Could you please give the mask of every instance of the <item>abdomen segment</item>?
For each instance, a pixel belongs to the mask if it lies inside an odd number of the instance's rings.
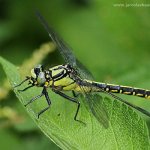
[[[122,94],[131,95],[142,97],[150,99],[150,90],[148,90],[137,88],[126,86],[117,85],[109,84],[104,83],[92,82],[92,84],[95,88],[92,89],[96,91],[97,91],[101,89],[103,89],[105,91],[113,93],[118,93]]]

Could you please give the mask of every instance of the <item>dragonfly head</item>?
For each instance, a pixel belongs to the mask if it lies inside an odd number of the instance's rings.
[[[31,77],[29,81],[29,85],[30,84],[38,86],[43,86],[46,81],[44,69],[42,65],[38,65],[32,69],[31,70]]]
[[[29,81],[29,83],[27,83],[32,85],[30,86],[43,86],[45,84],[46,80],[45,76],[45,72],[42,65],[39,65],[37,66],[32,69],[31,70],[31,76],[26,76],[26,79],[22,81],[22,82],[17,85],[14,86],[14,88],[15,88],[22,85],[24,82]]]

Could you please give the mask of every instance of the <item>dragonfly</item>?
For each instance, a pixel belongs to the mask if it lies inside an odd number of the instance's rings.
[[[29,81],[29,86],[21,90],[17,90],[20,92],[23,92],[32,87],[43,87],[42,92],[38,95],[34,97],[24,105],[27,106],[36,100],[43,96],[45,96],[48,106],[42,110],[38,114],[38,118],[51,107],[51,100],[48,93],[48,88],[51,88],[53,92],[74,103],[78,105],[74,116],[74,120],[81,122],[79,119],[77,119],[80,108],[80,103],[78,99],[78,94],[84,95],[84,99],[87,105],[89,110],[95,117],[104,127],[108,127],[109,123],[109,118],[106,109],[102,104],[103,98],[100,93],[102,93],[107,96],[110,96],[117,100],[122,102],[131,107],[150,117],[150,113],[144,109],[129,102],[116,95],[117,93],[120,94],[132,95],[145,98],[150,99],[150,90],[143,89],[126,86],[110,84],[106,83],[99,82],[95,82],[92,75],[84,65],[80,63],[73,53],[71,48],[64,41],[53,29],[46,21],[42,15],[38,12],[35,13],[41,23],[44,27],[52,41],[54,42],[63,58],[64,58],[65,64],[56,66],[46,69],[44,69],[43,65],[38,65],[31,70],[31,76],[27,76],[25,80],[24,80],[19,84],[15,86],[15,88],[22,85],[24,82]],[[65,94],[65,91],[70,91],[74,94],[72,97]]]

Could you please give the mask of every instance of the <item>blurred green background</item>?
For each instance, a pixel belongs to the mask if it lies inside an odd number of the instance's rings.
[[[16,65],[21,66],[23,62],[31,58],[35,50],[40,47],[40,45],[50,40],[45,30],[38,20],[35,15],[35,11],[39,10],[46,19],[73,49],[74,53],[78,58],[93,74],[96,80],[102,82],[114,83],[150,89],[150,70],[149,72],[150,64],[150,7],[125,7],[113,6],[116,4],[135,3],[133,0],[116,0],[109,2],[102,0],[58,0],[32,1],[34,2],[15,0],[0,0],[0,55]],[[59,149],[56,145],[51,142],[36,126],[26,113],[23,107],[15,96],[10,90],[7,95],[8,86],[5,82],[5,75],[0,65],[0,68],[0,132],[0,149],[11,150],[37,149],[38,150]],[[51,66],[63,63],[62,59],[58,52],[55,51],[47,55],[43,61],[46,66]],[[130,96],[121,96],[121,97],[150,111],[150,102],[143,99]],[[147,3],[143,0],[136,1],[136,3]],[[142,115],[146,119],[148,126],[150,119]]]

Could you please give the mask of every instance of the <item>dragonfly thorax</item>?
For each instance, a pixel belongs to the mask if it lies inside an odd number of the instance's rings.
[[[73,90],[71,89],[75,88],[76,84],[74,83],[76,82],[75,79],[76,73],[75,69],[70,66],[69,64],[64,64],[66,65],[60,65],[50,68],[49,69],[49,73],[50,79],[49,86],[52,86],[58,88],[62,90]]]

